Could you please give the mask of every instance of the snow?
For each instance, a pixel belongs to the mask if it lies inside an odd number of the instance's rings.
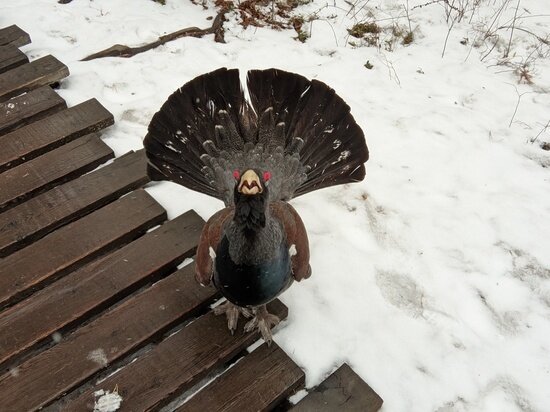
[[[371,154],[365,182],[315,192],[291,201],[305,222],[310,237],[312,278],[294,285],[280,298],[289,308],[289,319],[277,328],[274,339],[306,373],[306,387],[315,386],[345,361],[385,399],[385,411],[546,411],[550,402],[550,153],[539,146],[549,141],[550,67],[548,58],[539,58],[532,64],[533,84],[518,84],[519,76],[506,66],[494,64],[507,41],[482,62],[480,58],[488,49],[470,46],[475,42],[475,23],[485,22],[500,2],[485,2],[473,22],[456,23],[450,33],[445,52],[441,58],[448,27],[441,4],[412,9],[426,1],[408,1],[415,41],[407,47],[397,43],[392,51],[370,47],[352,47],[346,29],[366,16],[377,1],[359,3],[354,14],[344,0],[329,4],[316,0],[300,9],[307,15],[316,11],[319,19],[305,25],[311,36],[305,43],[297,42],[293,31],[239,26],[233,17],[226,24],[226,44],[215,43],[211,37],[180,39],[130,59],[112,58],[81,62],[81,58],[117,43],[138,45],[187,26],[209,27],[215,11],[183,0],[168,0],[165,7],[150,0],[76,0],[64,6],[48,0],[16,0],[1,3],[0,25],[17,24],[31,34],[33,42],[22,49],[34,59],[50,53],[68,65],[72,75],[62,83],[60,93],[72,106],[94,96],[114,114],[116,124],[102,135],[118,156],[141,147],[149,120],[173,91],[194,77],[222,66],[242,69],[278,67],[326,82],[345,99],[366,135]],[[221,202],[167,182],[149,184],[147,191],[166,208],[171,219],[193,207],[205,220],[222,207]],[[542,35],[548,27],[549,2],[522,0],[520,14],[527,8],[532,16],[523,20],[526,27]],[[526,32],[514,32],[511,60],[518,63],[531,48]],[[402,16],[406,1],[384,1],[376,10],[380,18]]]
[[[94,393],[95,402],[94,405],[94,412],[116,412],[120,408],[123,398],[116,391],[112,392],[108,391],[100,390],[95,392]]]
[[[87,359],[92,361],[98,364],[99,366],[104,367],[108,365],[108,360],[105,352],[102,348],[98,348],[93,350],[88,353],[87,358]]]
[[[61,342],[62,338],[63,338],[61,333],[59,332],[54,332],[52,335],[52,340],[56,343],[57,343]]]

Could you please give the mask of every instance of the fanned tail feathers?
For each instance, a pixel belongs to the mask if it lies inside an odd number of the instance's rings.
[[[281,199],[285,200],[324,187],[363,180],[365,173],[364,164],[368,159],[368,151],[362,131],[351,115],[349,106],[328,86],[316,80],[310,81],[299,75],[275,69],[249,71],[247,81],[250,103],[246,99],[241,87],[237,70],[220,69],[195,78],[173,93],[152,119],[144,143],[149,160],[149,173],[153,179],[168,179],[200,192],[222,199],[227,204],[233,203],[234,170],[254,169],[271,172],[270,195],[272,200]]]

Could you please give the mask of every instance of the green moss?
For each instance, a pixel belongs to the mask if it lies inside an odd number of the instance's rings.
[[[347,30],[350,35],[357,38],[362,38],[368,34],[378,34],[381,32],[381,28],[374,22],[367,23],[358,23],[353,26]]]
[[[309,36],[307,32],[303,30],[301,30],[298,33],[298,37],[297,35],[296,39],[303,43],[309,38]]]

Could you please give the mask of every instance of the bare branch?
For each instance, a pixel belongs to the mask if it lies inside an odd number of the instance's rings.
[[[116,44],[106,49],[83,58],[81,61],[87,61],[99,58],[110,57],[121,57],[128,58],[152,49],[179,38],[184,37],[201,37],[210,34],[214,34],[216,43],[217,42],[225,43],[224,37],[223,24],[225,17],[225,11],[221,11],[215,18],[211,27],[206,29],[200,29],[196,27],[191,27],[179,30],[160,37],[156,41],[137,47],[131,47],[124,45]]]

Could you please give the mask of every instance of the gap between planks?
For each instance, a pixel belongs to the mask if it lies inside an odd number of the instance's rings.
[[[146,172],[146,163],[144,149],[136,152],[130,152],[118,158],[112,163],[79,178],[58,186],[0,214],[0,258],[9,254],[41,238],[48,233],[101,207],[115,200],[124,194],[140,187],[148,182],[149,178]]]
[[[50,86],[43,86],[24,94],[13,98],[0,104],[0,136],[19,128],[25,125],[57,112],[67,107],[65,102]]]
[[[85,411],[94,409],[94,392],[101,390],[110,391],[117,385],[119,393],[123,400],[119,411],[157,410],[168,403],[200,380],[216,367],[224,364],[259,338],[258,330],[246,334],[241,326],[233,336],[227,329],[227,322],[224,316],[215,316],[213,312],[209,312],[167,338],[135,361],[84,392],[78,397],[63,404],[65,410]],[[287,308],[277,299],[268,305],[269,311],[284,320],[287,315]]]
[[[304,386],[305,380],[305,374],[275,342],[269,346],[264,343],[242,359],[195,394],[173,412],[189,412],[212,411],[224,412],[237,411],[264,411],[271,410],[293,393]]]
[[[79,328],[73,333],[62,339],[58,344],[30,359],[17,367],[17,377],[10,373],[0,377],[0,398],[17,409],[24,410],[34,409],[47,405],[67,392],[85,382],[118,360],[133,353],[143,346],[155,341],[176,325],[189,320],[210,303],[218,295],[214,289],[199,287],[194,278],[193,265],[188,265],[128,299],[120,305],[107,311],[91,322]],[[67,359],[71,359],[71,368],[65,368]],[[55,381],[49,378],[55,370]],[[30,390],[37,387],[41,390]]]
[[[68,67],[52,56],[48,55],[16,68],[4,73],[0,74],[0,101],[4,101],[19,94],[27,92],[38,87],[52,84],[58,82],[69,75]]]
[[[142,188],[104,207],[55,231],[23,249],[0,260],[0,308],[10,305],[24,298],[34,291],[51,283],[66,274],[77,269],[95,258],[127,243],[138,237],[149,229],[163,222],[166,218],[166,211]]]
[[[0,213],[40,193],[65,182],[76,178],[94,169],[114,157],[114,151],[102,141],[97,134],[91,134],[75,140],[19,166],[0,174],[0,186],[2,190],[0,194]]]
[[[102,311],[121,299],[137,290],[149,282],[162,276],[180,262],[194,254],[198,240],[204,221],[193,211],[189,211],[101,259],[95,261],[72,273],[36,293],[29,299],[21,302],[0,313],[0,330],[4,331],[0,344],[0,364],[7,362],[19,356],[46,339],[55,332],[72,328],[88,318]],[[47,317],[39,316],[46,313]]]
[[[0,73],[2,73],[12,69],[29,62],[28,57],[15,46],[10,44],[6,45],[0,47]]]
[[[113,115],[95,99],[91,99],[72,107],[58,112],[43,119],[22,127],[15,131],[0,137],[0,172],[21,164],[84,135],[99,131],[115,123]]]

